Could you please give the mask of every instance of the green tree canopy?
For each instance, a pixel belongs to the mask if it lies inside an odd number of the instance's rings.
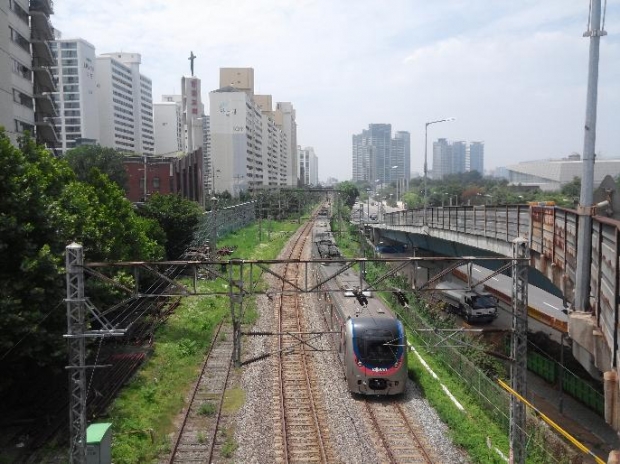
[[[128,178],[124,165],[124,154],[112,148],[103,147],[99,145],[84,145],[67,151],[64,157],[80,181],[87,181],[93,168],[97,168],[123,189],[126,190]]]
[[[86,259],[94,260],[160,259],[163,255],[163,246],[156,241],[164,236],[155,222],[137,216],[120,188],[96,169],[90,169],[87,183],[80,182],[65,160],[56,158],[28,137],[21,138],[19,147],[14,146],[4,132],[0,130],[0,370],[0,391],[4,391],[12,382],[24,381],[44,367],[60,366],[64,360],[65,341],[61,335],[66,332],[64,255],[66,245],[74,241],[84,244]]]
[[[155,219],[160,225],[166,236],[166,254],[169,259],[176,259],[184,252],[192,241],[194,232],[198,224],[202,211],[198,203],[185,199],[178,195],[173,194],[167,195],[154,194],[150,197],[140,210],[140,213],[147,218]]]
[[[338,184],[336,188],[343,196],[343,201],[350,209],[355,203],[356,199],[359,195],[359,191],[357,186],[353,182],[349,181],[345,181]]]

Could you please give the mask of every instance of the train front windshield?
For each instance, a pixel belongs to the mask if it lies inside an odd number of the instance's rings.
[[[375,367],[388,367],[393,365],[398,359],[398,351],[402,342],[397,335],[388,330],[378,330],[365,330],[362,337],[356,337],[357,351],[361,360],[366,364],[369,364]]]

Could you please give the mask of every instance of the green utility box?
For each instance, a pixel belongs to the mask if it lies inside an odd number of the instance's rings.
[[[111,464],[111,423],[96,423],[89,426],[86,431],[87,441],[87,464]]]

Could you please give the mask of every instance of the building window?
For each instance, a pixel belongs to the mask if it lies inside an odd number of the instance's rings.
[[[12,28],[8,28],[10,29],[10,34],[11,40],[28,52],[30,53],[30,42],[20,34]]]
[[[18,75],[25,79],[30,80],[31,80],[32,75],[32,71],[26,66],[14,59],[12,59],[13,65],[13,72]]]
[[[77,43],[75,42],[61,42],[61,48],[65,50],[76,50],[77,48]]]
[[[9,0],[9,7],[18,17],[19,18],[28,25],[29,23],[29,16],[28,12],[21,7],[18,3],[12,0]]]
[[[154,177],[153,180],[153,188],[155,189],[159,189],[160,187],[160,178],[158,177]]]
[[[13,89],[13,98],[15,102],[32,109],[34,108],[33,99],[29,96],[23,93],[16,89]]]
[[[28,131],[32,134],[34,134],[34,126],[25,122],[16,119],[15,122],[15,128],[16,132],[21,133]]]

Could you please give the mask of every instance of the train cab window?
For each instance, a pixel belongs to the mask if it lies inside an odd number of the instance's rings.
[[[361,360],[374,367],[389,367],[397,361],[397,347],[395,341],[396,337],[388,330],[366,330],[363,337],[356,337],[357,347]]]

